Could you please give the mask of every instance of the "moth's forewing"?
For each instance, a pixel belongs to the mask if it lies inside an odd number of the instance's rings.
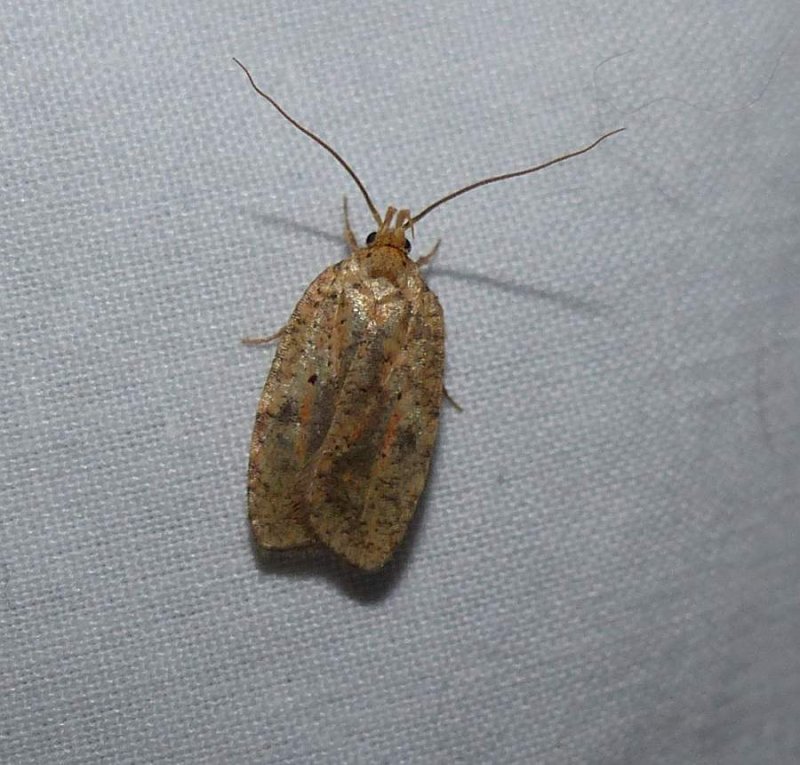
[[[397,286],[387,290],[386,280],[372,280],[364,273],[345,292],[353,327],[351,339],[357,347],[345,374],[339,379],[336,404],[327,434],[314,459],[313,480],[308,483],[309,522],[318,539],[356,566],[373,571],[385,564],[403,538],[425,484],[436,436],[443,387],[444,329],[442,310],[434,294],[428,290],[412,263]]]
[[[341,346],[337,341],[340,307],[340,263],[325,270],[313,281],[297,305],[281,336],[276,354],[259,402],[251,444],[248,489],[248,515],[256,542],[261,548],[282,549],[310,544],[316,541],[307,523],[307,513],[300,478],[325,436],[333,413],[336,388],[332,381],[343,360],[340,356]]]

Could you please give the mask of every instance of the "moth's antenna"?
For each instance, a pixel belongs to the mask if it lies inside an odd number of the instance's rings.
[[[449,194],[429,205],[408,221],[407,226],[412,226],[437,207],[463,194],[476,188],[496,182],[532,173],[585,153],[591,150],[604,140],[622,131],[626,128],[619,128],[601,136],[589,145],[582,148],[560,156],[533,167],[522,170],[483,179],[468,185]]]
[[[353,179],[361,192],[374,218],[380,227],[382,221],[381,216],[363,184],[356,174],[346,161],[341,157],[339,153],[323,140],[294,119],[270,96],[257,86],[249,70],[234,56],[233,61],[243,70],[253,88],[260,96],[266,100],[290,123],[325,149],[340,163]]]

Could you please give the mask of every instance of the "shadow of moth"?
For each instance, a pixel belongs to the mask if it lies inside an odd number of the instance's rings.
[[[447,195],[416,213],[390,206],[382,217],[360,179],[334,148],[289,116],[273,98],[258,87],[248,69],[236,59],[254,90],[294,126],[330,153],[351,176],[364,198],[377,227],[360,247],[350,226],[345,202],[345,239],[351,255],[324,270],[309,286],[285,326],[272,337],[244,341],[251,344],[280,340],[259,402],[251,444],[248,480],[248,516],[257,547],[272,550],[323,544],[358,568],[373,572],[386,564],[402,540],[425,484],[436,438],[443,387],[445,330],[441,305],[422,279],[421,268],[435,255],[438,244],[424,257],[412,261],[407,233],[436,207],[480,186],[528,174],[587,152],[621,129],[606,133],[589,145],[533,167],[476,181]]]

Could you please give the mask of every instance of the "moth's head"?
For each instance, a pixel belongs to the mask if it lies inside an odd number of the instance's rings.
[[[371,232],[366,238],[367,247],[389,246],[408,254],[411,249],[411,243],[406,234],[410,229],[413,234],[412,219],[409,209],[402,209],[398,211],[389,206],[384,218],[380,223],[380,228],[376,231]]]

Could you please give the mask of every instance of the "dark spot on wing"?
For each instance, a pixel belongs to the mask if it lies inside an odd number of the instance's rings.
[[[408,427],[398,429],[396,442],[401,453],[408,453],[416,450],[417,438],[416,430]]]
[[[276,416],[276,419],[280,422],[285,423],[289,423],[297,421],[299,409],[297,401],[295,399],[289,398],[284,402]]]

